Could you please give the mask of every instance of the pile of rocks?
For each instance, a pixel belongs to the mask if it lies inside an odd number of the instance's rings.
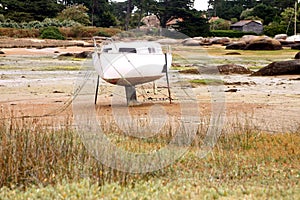
[[[196,37],[192,38],[189,38],[182,40],[167,38],[157,40],[157,42],[161,43],[162,44],[181,44],[185,46],[202,46],[207,45],[205,46],[216,44],[225,45],[230,43],[231,41],[231,39],[227,37],[214,37],[210,38],[200,37]]]
[[[261,36],[249,35],[245,35],[238,41],[231,43],[226,46],[226,49],[243,50],[280,50],[282,49],[282,45],[278,40],[271,38],[267,36]]]

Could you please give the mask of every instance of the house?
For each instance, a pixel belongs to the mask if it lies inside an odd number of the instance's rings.
[[[263,25],[261,21],[257,20],[242,20],[238,22],[231,25],[230,28],[232,30],[236,30],[244,32],[253,32],[257,34],[261,34],[263,31]]]

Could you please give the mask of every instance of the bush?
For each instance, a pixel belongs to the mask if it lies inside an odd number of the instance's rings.
[[[210,29],[213,30],[229,30],[230,28],[231,22],[227,20],[221,19],[221,18],[216,20],[210,24]]]
[[[104,30],[100,30],[99,32],[98,30],[97,36],[109,37],[113,36],[111,35],[105,31]]]
[[[62,34],[57,27],[49,26],[51,27],[47,27],[41,30],[40,34],[40,38],[47,39],[53,39],[64,40],[65,38]]]
[[[272,37],[273,37],[278,34],[286,33],[287,27],[288,26],[276,23],[271,23],[270,25],[266,26],[264,26],[264,34],[269,36]],[[288,31],[287,35],[293,35],[294,28],[292,26]]]
[[[226,37],[235,38],[239,38],[245,35],[257,35],[256,33],[252,32],[244,32],[232,30],[212,30],[209,35],[215,37]]]

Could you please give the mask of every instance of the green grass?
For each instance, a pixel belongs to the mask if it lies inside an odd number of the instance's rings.
[[[251,66],[249,67],[248,68],[248,69],[253,70],[258,70],[264,67],[265,66]]]
[[[0,68],[0,70],[12,70],[16,68],[14,66],[6,65],[1,65]]]
[[[180,66],[172,66],[171,69],[174,70],[180,70],[178,71],[185,70],[196,69],[198,68],[188,66],[184,66],[178,65]]]
[[[221,80],[217,79],[193,79],[188,81],[193,84],[204,85],[220,85],[225,83]]]
[[[34,66],[29,69],[28,67],[22,66],[18,66],[6,65],[2,65],[4,66],[0,66],[0,70],[26,70],[43,71],[74,71],[82,69],[80,65],[62,65],[44,66]]]
[[[55,66],[49,66],[38,68],[36,68],[36,70],[41,71],[73,71],[80,70],[81,68],[81,66],[79,65],[70,66],[66,66],[60,65],[62,66],[53,65]]]

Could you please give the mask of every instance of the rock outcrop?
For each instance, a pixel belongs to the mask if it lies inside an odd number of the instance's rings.
[[[278,50],[282,49],[282,47],[281,43],[277,40],[274,39],[267,36],[260,36],[248,35],[244,35],[239,41],[231,43],[226,46],[226,49],[243,50]]]
[[[162,39],[160,39],[155,42],[157,42],[161,44],[178,44],[182,41],[176,39],[166,38]]]
[[[224,64],[226,65],[222,65],[218,66],[218,69],[221,74],[250,74],[252,73],[251,70],[240,65],[232,64]]]
[[[287,34],[278,34],[276,35],[275,35],[274,39],[279,40],[286,40],[287,38]]]
[[[298,52],[294,57],[294,59],[300,59],[300,52]]]
[[[179,71],[180,73],[191,74],[217,74],[218,72],[221,74],[227,74],[225,75],[232,74],[250,74],[253,72],[249,70],[249,69],[239,65],[233,64],[227,64],[218,66],[213,66],[202,68],[190,68]]]
[[[223,44],[221,45],[229,44],[231,42],[230,38],[226,37],[214,37],[210,39],[210,42],[213,44]]]
[[[238,42],[234,42],[227,45],[225,49],[232,50],[244,50],[247,44],[245,43],[247,42],[241,41],[236,41]]]
[[[290,60],[286,61],[282,61],[274,62],[252,74],[254,76],[265,76],[284,75],[289,75],[300,74],[300,60]]]
[[[195,40],[190,38],[185,40],[181,43],[185,46],[200,46],[200,42],[197,40]]]
[[[90,51],[82,51],[84,52],[77,53],[73,56],[76,58],[91,58],[92,52]]]
[[[252,40],[246,45],[245,50],[281,50],[282,48],[282,46],[280,42],[274,39],[266,37],[260,37]]]

